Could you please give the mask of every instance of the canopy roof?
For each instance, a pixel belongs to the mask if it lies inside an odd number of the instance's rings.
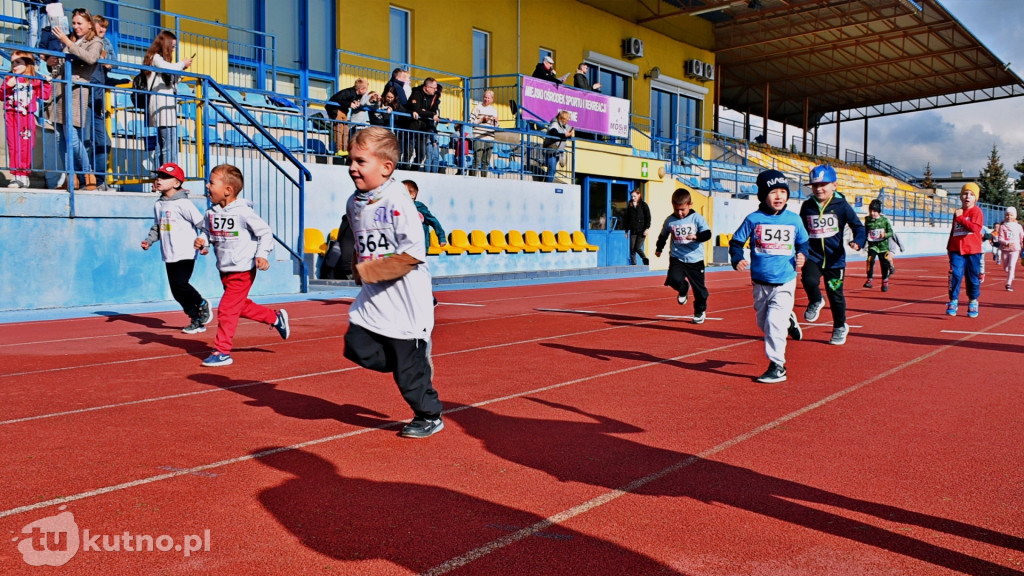
[[[687,19],[702,18],[712,23],[714,46],[700,46],[715,52],[717,97],[719,105],[800,127],[921,110],[1024,95],[1024,83],[936,0],[579,0],[680,41],[694,43],[685,33]]]

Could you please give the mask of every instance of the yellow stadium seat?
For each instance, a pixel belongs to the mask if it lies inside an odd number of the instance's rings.
[[[553,245],[545,245],[536,231],[526,231],[524,234],[524,238],[526,245],[535,247],[542,252],[552,252],[556,251],[556,247]]]
[[[322,232],[318,229],[305,228],[304,233],[304,253],[311,254],[318,254],[322,255],[326,253],[327,246],[325,238]]]
[[[555,238],[556,242],[560,246],[565,246],[569,249],[567,251],[583,251],[587,250],[583,247],[578,246],[573,243],[570,235],[568,232],[563,230],[564,231],[558,231]]]
[[[337,240],[339,229],[337,228],[333,228],[335,229],[332,229],[328,237],[329,240],[333,241]]]
[[[553,247],[555,251],[572,251],[572,247],[571,244],[567,245],[561,244],[557,239],[554,233],[550,231],[542,231],[540,236],[541,244],[545,246]]]
[[[595,245],[589,244],[583,232],[578,230],[573,232],[571,236],[574,245],[582,247],[588,251],[598,251],[599,247]]]
[[[484,252],[484,249],[474,246],[470,243],[469,238],[465,231],[461,230],[454,230],[450,233],[449,244],[462,252],[468,252],[471,254],[480,254]]]
[[[503,248],[492,246],[488,241],[486,234],[480,230],[472,230],[470,233],[470,244],[475,247],[481,248],[488,253],[497,254],[503,252]]]
[[[489,242],[492,247],[499,248],[509,253],[518,253],[523,251],[522,247],[511,246],[507,241],[504,233],[498,230],[491,230],[489,234]]]
[[[439,255],[447,252],[445,248],[441,247],[436,232],[431,228],[429,230],[429,243],[427,249],[427,255]]]
[[[523,234],[516,230],[510,230],[507,235],[507,243],[512,247],[528,253],[534,253],[540,250],[538,238],[538,245],[528,245],[525,241]]]

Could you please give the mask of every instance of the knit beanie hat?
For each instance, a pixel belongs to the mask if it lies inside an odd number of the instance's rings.
[[[777,170],[770,169],[761,172],[758,176],[756,182],[758,199],[762,204],[766,203],[767,196],[770,191],[777,188],[782,188],[786,190],[788,200],[790,189],[785,174]]]

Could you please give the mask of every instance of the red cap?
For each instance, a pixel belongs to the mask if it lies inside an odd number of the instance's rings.
[[[163,174],[179,180],[180,182],[185,183],[185,175],[183,169],[175,163],[165,163],[153,172],[159,174]]]

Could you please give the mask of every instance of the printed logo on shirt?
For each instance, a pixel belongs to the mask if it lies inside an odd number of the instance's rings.
[[[393,224],[394,220],[393,218],[398,215],[396,211],[392,212],[386,207],[379,207],[374,210],[374,216],[373,221],[376,223]]]
[[[840,229],[838,216],[833,213],[818,215],[807,215],[807,227],[810,238],[826,238],[834,236],[839,233]]]
[[[756,253],[767,255],[791,256],[795,251],[796,230],[793,225],[760,224],[755,227],[753,239],[753,248]]]

